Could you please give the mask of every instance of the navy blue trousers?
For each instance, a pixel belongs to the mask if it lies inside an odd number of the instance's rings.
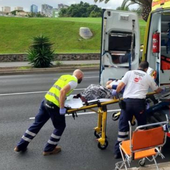
[[[66,126],[65,119],[65,115],[60,115],[59,111],[59,107],[55,106],[55,108],[50,108],[45,105],[45,101],[44,99],[41,103],[38,114],[36,115],[34,123],[26,130],[20,141],[17,145],[19,149],[24,150],[32,140],[38,133],[45,123],[51,118],[54,128],[55,128],[48,141],[44,149],[44,151],[52,151],[57,146],[63,132]]]
[[[131,121],[133,116],[135,116],[136,120],[137,120],[138,126],[146,124],[146,114],[145,110],[146,108],[146,104],[144,99],[124,99],[124,100],[126,104],[126,108],[123,110],[121,110],[121,112],[119,120],[118,135],[117,140],[114,147],[114,154],[119,154],[120,152],[119,147],[119,143],[127,139],[128,139],[129,133],[129,126],[128,121]]]

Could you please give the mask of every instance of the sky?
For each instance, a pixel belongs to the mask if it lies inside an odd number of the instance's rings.
[[[11,11],[14,10],[15,7],[19,6],[24,8],[24,11],[30,11],[30,7],[33,3],[34,4],[38,6],[38,11],[41,11],[41,4],[47,4],[53,7],[53,8],[57,8],[60,3],[67,5],[76,4],[80,3],[82,1],[82,2],[86,2],[92,5],[96,5],[101,8],[115,9],[120,6],[123,1],[124,0],[110,0],[110,2],[106,4],[103,2],[99,3],[95,3],[94,0],[70,0],[71,1],[65,0],[0,0],[0,11],[2,11],[2,7],[6,6],[10,6],[11,7]]]

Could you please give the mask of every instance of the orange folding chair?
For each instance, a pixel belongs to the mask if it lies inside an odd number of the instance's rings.
[[[155,158],[159,155],[162,159],[165,158],[163,154],[162,155],[161,150],[163,146],[166,142],[168,127],[168,118],[166,115],[167,121],[149,124],[136,127],[132,136],[132,127],[130,122],[129,120],[130,132],[130,139],[125,141],[122,141],[119,146],[122,158],[122,161],[116,163],[115,166],[115,170],[119,170],[123,168],[127,169],[127,167],[130,167],[131,160],[135,160],[139,159],[139,163],[140,167],[145,165],[145,161],[146,159],[150,161],[151,163],[153,160],[156,166],[157,170],[159,170],[157,162]]]

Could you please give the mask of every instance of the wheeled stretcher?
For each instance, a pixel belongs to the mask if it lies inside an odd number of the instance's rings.
[[[98,118],[97,125],[94,129],[94,134],[98,139],[98,148],[100,148],[102,150],[106,149],[108,145],[108,142],[106,138],[106,130],[107,112],[107,105],[118,103],[120,99],[116,99],[117,98],[113,99],[98,99],[90,101],[83,106],[79,108],[71,108],[67,109],[67,113],[70,114],[72,113],[73,115],[79,111],[85,110],[84,111],[89,109],[97,113],[98,114]],[[95,109],[96,108],[98,109]]]

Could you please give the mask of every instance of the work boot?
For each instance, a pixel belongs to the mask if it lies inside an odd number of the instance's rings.
[[[61,153],[61,147],[57,146],[53,151],[45,152],[43,152],[44,157],[45,156],[49,155],[58,154],[60,151]]]
[[[24,152],[28,149],[27,148],[21,149],[20,148],[16,146],[14,149],[15,152]]]

